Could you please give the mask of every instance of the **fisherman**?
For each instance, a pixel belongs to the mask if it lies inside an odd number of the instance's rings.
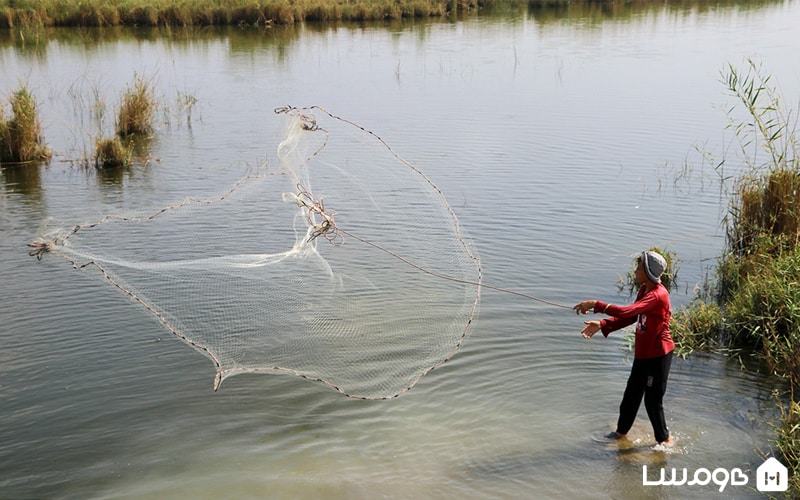
[[[611,439],[623,439],[634,424],[643,396],[645,405],[658,445],[666,447],[672,446],[674,441],[670,436],[665,420],[662,400],[666,389],[674,347],[669,327],[671,312],[669,293],[660,280],[667,265],[663,256],[653,251],[644,251],[638,257],[635,275],[641,286],[633,303],[627,306],[620,306],[596,300],[584,300],[573,307],[577,314],[592,312],[606,314],[610,317],[599,320],[587,320],[581,333],[587,340],[600,330],[606,338],[611,332],[636,323],[635,336],[634,360],[620,407],[620,413],[616,430],[606,436]]]

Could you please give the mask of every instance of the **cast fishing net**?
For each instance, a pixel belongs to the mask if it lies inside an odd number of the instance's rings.
[[[262,167],[236,183],[229,191],[213,199],[190,199],[144,215],[110,216],[66,230],[51,229],[33,245],[32,255],[59,254],[76,268],[96,274],[141,305],[171,333],[209,357],[216,367],[215,391],[226,377],[243,373],[286,372],[325,384],[347,396],[369,399],[390,398],[408,391],[427,373],[448,360],[459,350],[477,311],[481,285],[481,266],[444,195],[425,174],[394,152],[378,135],[318,107],[301,109],[288,107],[275,110],[288,119],[285,134],[277,149],[278,165]]]

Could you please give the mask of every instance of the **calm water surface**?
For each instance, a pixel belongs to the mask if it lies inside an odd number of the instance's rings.
[[[387,402],[351,401],[323,386],[284,375],[241,375],[212,392],[213,366],[111,287],[52,258],[37,262],[25,252],[48,217],[70,223],[220,192],[254,166],[274,160],[282,120],[271,111],[280,105],[321,105],[376,132],[443,188],[481,256],[486,282],[567,304],[594,297],[619,303],[630,300],[615,287],[635,251],[664,244],[680,257],[679,286],[672,296],[675,308],[687,303],[722,246],[720,223],[726,197],[717,179],[737,172],[724,110],[734,103],[718,79],[728,62],[742,69],[747,56],[762,62],[790,103],[798,103],[800,2],[790,0],[750,8],[650,9],[609,17],[541,14],[393,26],[207,31],[165,34],[56,32],[39,44],[10,43],[7,31],[0,46],[0,89],[6,95],[24,81],[38,98],[46,140],[57,155],[49,165],[0,168],[0,334],[0,497],[116,498],[309,497],[464,497],[675,498],[719,496],[757,497],[752,488],[642,486],[642,467],[755,469],[769,445],[775,380],[746,372],[725,359],[700,355],[674,362],[666,403],[667,419],[679,445],[673,454],[618,450],[597,439],[612,427],[631,361],[624,334],[586,341],[580,337],[581,320],[566,310],[486,290],[482,296],[479,318],[460,353],[401,398]],[[118,97],[136,73],[152,80],[161,104],[156,135],[132,168],[109,175],[79,166],[98,133],[110,134]],[[643,409],[632,435],[651,443],[650,427]],[[730,160],[716,172],[696,149]],[[179,107],[189,96],[198,100],[189,113]]]

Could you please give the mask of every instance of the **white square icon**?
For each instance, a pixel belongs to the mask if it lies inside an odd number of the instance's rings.
[[[758,467],[756,475],[756,486],[758,491],[786,491],[788,488],[788,470],[782,463],[773,457],[769,457],[762,465]]]

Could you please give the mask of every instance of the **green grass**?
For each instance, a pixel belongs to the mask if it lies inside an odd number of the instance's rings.
[[[776,434],[779,436],[776,442],[777,451],[783,456],[785,463],[790,464],[790,479],[789,477],[790,488],[786,496],[793,498],[797,498],[797,492],[800,491],[800,480],[797,476],[798,472],[798,468],[796,464],[800,463],[800,403],[792,391],[788,406],[784,405],[781,397],[776,394],[776,399],[781,410],[781,417],[779,425],[775,426]]]
[[[543,19],[552,16],[577,15],[594,19],[623,18],[643,9],[660,8],[673,4],[677,8],[698,8],[702,10],[724,6],[742,7],[780,1],[776,0],[700,0],[656,2],[645,0],[0,0],[0,28],[40,28],[56,26],[89,27],[130,26],[197,26],[228,25],[269,26],[302,22],[377,21],[455,16],[480,12],[499,14],[508,13],[530,12]]]
[[[675,345],[675,354],[684,358],[696,350],[703,351],[716,351],[721,345],[720,338],[722,334],[723,324],[722,312],[718,304],[700,299],[695,299],[692,303],[679,313],[673,316],[670,326]]]
[[[726,241],[724,253],[718,260],[715,282],[688,307],[673,316],[672,326],[673,336],[684,354],[694,349],[733,353],[756,352],[765,367],[778,378],[785,380],[790,390],[787,397],[776,397],[781,413],[781,420],[775,426],[775,449],[790,470],[790,488],[786,496],[795,497],[800,493],[800,406],[793,390],[800,385],[800,256],[800,145],[791,111],[786,111],[781,99],[762,68],[750,60],[743,72],[730,65],[723,74],[723,82],[740,105],[729,110],[729,129],[735,133],[746,172],[737,181],[725,221]],[[743,120],[734,116],[742,107],[745,111]]]
[[[463,12],[478,9],[478,0],[374,0],[364,1],[296,0],[123,0],[0,0],[0,28],[10,28],[27,26],[112,26],[125,25],[158,26],[221,25],[255,25],[288,24],[306,21],[358,21],[443,16],[453,12]]]
[[[751,346],[761,352],[768,368],[777,375],[788,378],[793,385],[800,385],[800,358],[797,354],[800,343],[800,282],[796,281],[800,273],[800,250],[792,249],[772,258],[766,263],[748,273],[725,304],[725,319],[729,342],[735,345]]]

